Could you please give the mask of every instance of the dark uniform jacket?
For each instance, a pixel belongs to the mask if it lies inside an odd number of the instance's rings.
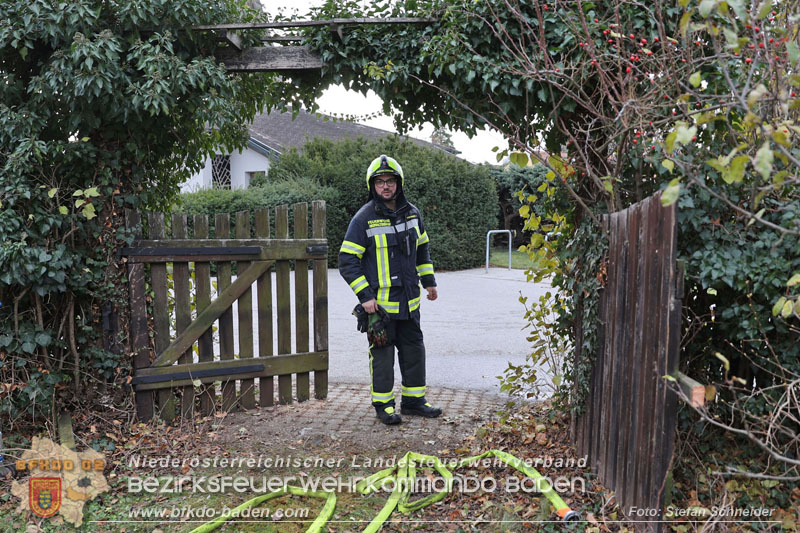
[[[426,288],[436,285],[428,247],[429,240],[419,210],[401,195],[397,199],[397,210],[391,213],[382,202],[373,198],[364,205],[351,220],[338,256],[340,272],[362,303],[375,298],[380,306],[393,318],[399,320],[419,317],[420,295],[420,283]]]

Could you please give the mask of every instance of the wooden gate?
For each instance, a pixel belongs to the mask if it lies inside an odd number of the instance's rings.
[[[136,242],[120,251],[127,259],[131,316],[130,327],[131,343],[135,351],[133,384],[139,419],[150,420],[155,414],[168,421],[193,415],[196,408],[205,416],[220,408],[226,411],[257,406],[269,406],[274,404],[274,376],[278,377],[278,399],[281,404],[307,400],[310,395],[310,374],[314,373],[314,395],[321,399],[327,396],[328,342],[327,309],[327,242],[325,238],[325,202],[317,201],[312,203],[312,238],[308,239],[308,207],[306,203],[293,204],[294,238],[289,239],[289,209],[287,205],[276,207],[274,217],[275,238],[270,238],[270,210],[235,213],[233,239],[229,214],[217,214],[214,219],[214,238],[209,238],[209,216],[195,214],[190,225],[186,215],[172,214],[169,237],[164,214],[128,212],[128,226],[136,232]],[[309,260],[313,269],[313,310],[309,304]],[[294,291],[291,290],[291,262],[294,262]],[[313,352],[310,348],[310,324],[313,324]],[[274,335],[273,318],[276,313],[277,340]],[[235,337],[234,322],[238,331],[238,344]],[[215,285],[217,297],[210,299]]]
[[[607,280],[599,305],[600,326],[596,358],[584,415],[577,419],[575,438],[579,454],[588,456],[590,465],[604,484],[615,491],[616,499],[625,514],[635,520],[652,522],[637,524],[637,529],[660,530],[666,478],[673,449],[676,424],[677,396],[668,388],[665,375],[677,375],[680,339],[682,284],[682,274],[676,261],[676,206],[662,207],[659,193],[622,211],[603,217],[609,236]],[[631,516],[631,507],[650,510],[647,515]]]

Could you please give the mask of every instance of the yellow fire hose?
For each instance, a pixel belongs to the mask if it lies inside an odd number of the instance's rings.
[[[364,531],[364,533],[376,533],[390,517],[396,507],[403,515],[420,509],[443,499],[452,491],[453,475],[438,457],[408,452],[398,462],[397,466],[379,471],[358,482],[355,487],[356,491],[364,495],[375,492],[391,481],[393,489],[385,505]],[[289,493],[294,495],[309,496],[325,499],[326,503],[320,513],[308,529],[307,533],[318,533],[334,513],[336,497],[334,492],[315,492],[288,485],[280,490],[251,499],[232,510],[230,514],[222,516],[195,529],[190,533],[207,533],[217,528],[230,519],[239,515],[246,509],[256,506],[266,501]],[[534,468],[527,465],[516,457],[500,450],[491,450],[479,455],[462,459],[457,463],[457,467],[463,467],[489,457],[494,457],[535,480],[537,488],[554,506],[558,515],[566,522],[579,520],[580,516],[578,512],[570,509],[554,490],[547,480]],[[410,502],[409,500],[416,477],[416,470],[421,467],[435,469],[445,479],[445,489]]]

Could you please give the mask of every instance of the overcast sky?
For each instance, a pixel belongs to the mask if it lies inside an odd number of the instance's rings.
[[[318,103],[320,112],[328,114],[339,113],[358,115],[368,115],[382,112],[382,103],[379,97],[371,92],[366,96],[353,91],[348,91],[340,86],[332,86],[324,92]],[[488,162],[496,165],[496,155],[492,150],[495,145],[505,149],[506,143],[502,135],[493,132],[481,132],[470,140],[465,134],[458,132],[451,132],[453,142],[456,148],[461,152],[460,157],[475,163]],[[323,0],[260,0],[266,11],[274,13],[281,8],[285,10],[295,10],[302,15],[306,14],[309,6],[315,6],[323,4]],[[383,115],[373,119],[357,121],[362,124],[390,131],[395,131],[392,121],[392,117]],[[431,135],[434,129],[432,125],[428,124],[420,129],[410,132],[410,136],[430,141]]]

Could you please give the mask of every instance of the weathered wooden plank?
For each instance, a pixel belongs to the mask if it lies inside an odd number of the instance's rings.
[[[304,46],[271,47],[258,47],[250,48],[240,51],[230,48],[218,48],[214,53],[217,60],[223,63],[228,71],[235,72],[274,72],[304,70],[317,70],[322,68],[323,64],[321,57],[309,47]]]
[[[245,292],[256,279],[272,265],[271,261],[255,262],[232,283],[228,285],[225,278],[229,275],[230,271],[220,273],[223,269],[218,267],[218,285],[222,291],[219,295],[191,324],[188,328],[178,336],[153,364],[155,366],[165,366],[171,364],[177,360],[181,353],[190,347],[198,339],[200,335],[208,329],[217,318],[222,320],[234,301]]]
[[[619,255],[616,290],[615,324],[613,345],[611,353],[610,394],[605,400],[608,405],[609,428],[618,428],[627,421],[619,419],[619,410],[622,400],[620,394],[622,374],[626,369],[621,365],[622,360],[621,355],[626,349],[626,338],[625,334],[628,329],[627,300],[630,240],[628,234],[628,218],[629,210],[625,210],[615,215],[617,222],[617,236]],[[618,454],[619,438],[619,431],[608,431],[605,466],[605,478],[609,487],[617,488],[616,470]]]
[[[646,433],[648,421],[653,414],[646,411],[646,403],[648,375],[647,363],[651,340],[649,331],[652,317],[648,314],[651,310],[652,292],[646,289],[652,281],[652,273],[653,269],[651,253],[652,249],[650,240],[651,224],[648,209],[648,203],[642,202],[641,207],[639,236],[643,266],[641,274],[640,293],[638,299],[642,302],[638,312],[643,317],[641,337],[633,376],[637,395],[635,399],[635,427],[632,441],[631,460],[633,464],[633,473],[629,492],[630,496],[628,505],[642,501],[643,489],[642,480],[646,475],[643,460],[643,443],[648,438]]]
[[[698,408],[703,407],[705,402],[705,387],[700,383],[682,372],[677,372],[677,379],[678,385],[683,393],[688,399],[688,403],[691,407]]]
[[[175,261],[173,265],[173,276],[175,300],[176,324],[176,333],[179,337],[189,326],[192,322],[190,287],[190,273],[188,263]],[[194,412],[194,390],[192,386],[187,386],[181,388],[181,408],[180,412],[183,419],[192,419]],[[187,215],[175,213],[172,216],[172,230],[174,239],[184,239],[188,238],[187,229]],[[182,352],[178,360],[179,364],[187,364],[192,362],[193,354],[193,342]]]
[[[267,271],[257,279],[257,313],[258,321],[259,357],[273,356],[272,290],[271,271]],[[274,376],[259,377],[259,404],[263,407],[274,405]],[[269,220],[269,209],[260,209],[255,212],[256,237],[268,239],[270,235]]]
[[[619,307],[619,289],[621,277],[621,264],[623,252],[623,240],[620,234],[620,219],[619,214],[613,214],[611,220],[609,243],[609,262],[608,273],[610,282],[609,300],[605,333],[606,333],[605,354],[602,370],[601,385],[600,429],[606,434],[598,443],[597,458],[598,477],[605,483],[609,481],[607,469],[612,454],[609,449],[610,433],[603,428],[611,428],[611,416],[613,401],[613,374],[615,363],[615,349],[618,342],[619,324],[617,311]]]
[[[659,314],[659,332],[658,357],[654,374],[656,385],[654,389],[654,412],[658,414],[655,418],[651,445],[653,449],[650,484],[651,488],[649,505],[662,511],[663,495],[663,484],[665,480],[668,443],[673,437],[674,433],[666,434],[668,384],[664,376],[669,375],[670,313],[675,287],[675,251],[674,247],[675,217],[676,204],[665,207],[658,202],[653,208],[659,221],[658,241],[661,248],[661,276],[659,288],[660,297]],[[653,529],[660,530],[660,523]]]
[[[152,310],[154,342],[154,347],[157,354],[162,352],[170,344],[170,310],[168,300],[168,280],[166,264],[153,264],[151,268],[151,277],[150,282],[153,295]],[[170,422],[175,419],[175,401],[174,390],[159,390],[156,396],[159,414],[163,420]],[[160,213],[147,213],[149,239],[160,240],[166,238],[164,215]]]
[[[277,302],[278,354],[286,354],[291,352],[291,330],[290,283],[290,263],[285,260],[278,260],[276,266]],[[289,239],[288,215],[288,205],[276,206],[275,230],[277,239]],[[278,376],[279,392],[279,403],[284,404],[292,403],[292,377],[290,373]]]
[[[290,375],[297,372],[312,372],[328,366],[328,352],[310,352],[310,353],[277,355],[264,358],[236,359],[225,361],[215,361],[207,363],[197,363],[190,365],[174,365],[167,367],[159,367],[148,369],[148,377],[160,372],[167,374],[179,372],[190,372],[211,369],[231,369],[240,368],[252,365],[263,365],[264,371],[235,374],[236,378],[253,378],[274,375]],[[142,391],[153,390],[165,387],[173,387],[191,384],[191,379],[137,384],[136,391]],[[212,383],[221,379],[217,376],[196,378],[205,383]]]
[[[308,282],[308,261],[299,260],[295,262],[295,340],[296,352],[307,352],[309,348],[309,305]],[[308,238],[308,203],[297,203],[293,205],[294,219],[294,238],[303,239]],[[299,403],[308,400],[310,395],[310,377],[308,373],[298,373],[296,377],[297,397]]]
[[[138,375],[140,371],[150,366],[150,356],[147,320],[145,280],[144,275],[144,265],[136,264],[128,264],[127,269],[129,292],[131,348],[134,352],[133,361],[134,375]],[[135,396],[137,415],[141,421],[150,421],[154,414],[154,394],[150,391],[136,391]],[[133,229],[136,237],[141,238],[141,217],[138,212],[131,210],[126,210],[126,227]]]
[[[649,234],[648,239],[649,255],[651,263],[650,278],[647,287],[650,297],[649,307],[644,312],[651,317],[649,326],[646,332],[647,336],[643,390],[648,391],[645,395],[643,413],[647,413],[640,449],[640,456],[639,460],[642,464],[641,476],[639,482],[640,493],[637,501],[649,506],[653,496],[653,467],[655,448],[654,434],[656,430],[657,421],[661,414],[657,409],[661,406],[656,404],[656,391],[662,378],[658,374],[658,362],[662,329],[660,317],[661,306],[664,305],[661,288],[663,271],[663,246],[660,240],[662,219],[660,209],[656,209],[652,196],[646,202]]]
[[[198,314],[207,308],[211,301],[210,292],[210,262],[195,262],[195,304]],[[214,360],[213,336],[212,328],[208,328],[198,339],[198,362],[209,362]],[[200,411],[203,416],[208,416],[214,413],[215,395],[215,388],[203,385],[196,390],[200,400]],[[199,239],[208,238],[208,215],[194,215],[194,238]]]
[[[276,22],[233,23],[210,25],[200,25],[190,27],[194,31],[203,31],[236,30],[305,27],[340,25],[373,25],[400,24],[404,25],[411,24],[432,24],[439,21],[435,18],[421,18],[405,17],[379,18],[362,17],[358,18],[338,18],[319,20],[291,20]]]
[[[233,313],[229,303],[222,311],[219,317],[220,360],[226,361],[234,359],[234,346]],[[218,294],[222,294],[231,284],[231,262],[221,261],[216,263],[217,269],[217,286]],[[232,411],[236,406],[235,380],[227,380],[222,382],[222,407],[225,412]],[[230,218],[228,214],[215,214],[215,232],[217,239],[226,240],[230,237]]]
[[[230,255],[240,256],[244,260],[304,259],[302,260],[321,259],[327,256],[327,242],[323,239],[313,239],[287,240],[268,239],[264,240],[252,239],[215,239],[203,240],[189,239],[182,241],[173,239],[160,241],[144,240],[138,242],[136,247],[124,248],[120,251],[120,255],[127,256],[129,262],[172,262],[178,256],[189,261],[231,260]],[[214,252],[210,254],[203,250],[204,246]],[[252,252],[257,248],[262,251],[258,254]],[[169,249],[168,253],[162,250]]]
[[[314,312],[314,351],[328,351],[328,297],[327,274],[327,258],[313,261],[313,290]],[[317,239],[326,239],[326,203],[320,200],[312,202],[312,238]],[[317,370],[314,375],[315,398],[320,399],[326,399],[328,389],[328,369],[326,365],[325,369]]]
[[[253,341],[252,289],[250,285],[238,299],[239,353],[239,358],[253,358]],[[255,383],[253,379],[242,379],[240,383],[240,405],[246,409],[255,409]],[[250,213],[246,211],[240,211],[235,214],[236,238],[246,239],[250,237]],[[237,264],[239,275],[245,272],[252,265],[247,261],[239,261]]]
[[[59,441],[61,445],[73,451],[76,451],[75,437],[73,427],[71,415],[69,412],[60,412],[58,420],[58,427]]]
[[[639,281],[639,275],[641,262],[639,243],[639,226],[641,210],[639,205],[634,205],[630,209],[626,231],[627,238],[629,242],[628,257],[628,275],[625,282],[626,292],[626,321],[624,348],[619,354],[618,363],[623,369],[619,395],[619,426],[617,462],[615,478],[617,500],[623,505],[627,502],[629,485],[628,468],[628,458],[633,432],[632,404],[634,401],[632,372],[636,355],[634,348],[637,331],[635,325],[641,319],[638,305]]]

